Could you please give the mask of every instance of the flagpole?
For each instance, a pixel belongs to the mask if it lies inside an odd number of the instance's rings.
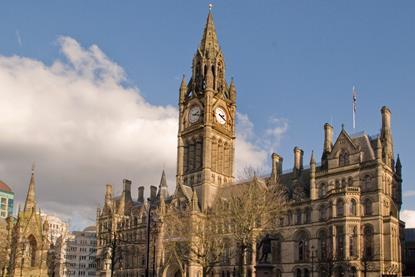
[[[353,122],[353,128],[355,131],[356,125],[356,107],[357,97],[356,93],[355,86],[353,86],[352,91],[352,106]]]

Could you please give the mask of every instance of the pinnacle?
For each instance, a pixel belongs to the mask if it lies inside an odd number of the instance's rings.
[[[219,46],[213,20],[213,16],[211,10],[209,10],[209,11],[205,27],[200,45],[200,50],[203,52],[208,51],[213,53],[214,52],[218,50],[219,50]],[[213,50],[215,51],[210,51]]]
[[[25,212],[34,210],[35,208],[36,210],[36,198],[35,185],[34,172],[34,168],[32,168],[32,172],[28,190],[25,202],[24,209]]]

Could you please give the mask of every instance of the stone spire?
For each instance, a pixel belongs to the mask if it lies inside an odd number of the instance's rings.
[[[163,197],[165,199],[168,195],[167,179],[166,178],[165,170],[163,170],[159,186],[158,194],[159,198]]]
[[[202,53],[205,53],[214,54],[218,51],[220,51],[219,42],[218,44],[217,36],[213,20],[213,16],[211,10],[209,10],[208,16],[207,18],[205,27],[202,38],[199,48]]]
[[[234,79],[232,78],[231,77],[231,82],[229,88],[229,97],[231,100],[231,101],[235,103],[236,101],[236,88],[234,83]]]
[[[36,209],[36,197],[35,184],[34,173],[35,167],[33,164],[32,169],[31,177],[27,194],[24,207],[24,212],[28,212],[35,211]]]
[[[197,95],[202,95],[205,93],[205,89],[209,89],[221,94],[226,98],[230,98],[227,92],[228,88],[225,78],[225,64],[223,55],[219,45],[211,11],[209,11],[202,37],[200,44],[193,59],[192,72],[192,77],[190,83],[189,91],[193,92]]]
[[[312,151],[310,161],[310,165],[314,165],[313,164],[315,165],[316,163],[316,161],[314,157],[314,151]]]
[[[397,158],[395,171],[398,176],[401,177],[402,173],[402,167],[400,158],[399,153],[397,157]]]

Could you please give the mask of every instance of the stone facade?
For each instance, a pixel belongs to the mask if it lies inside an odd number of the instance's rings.
[[[363,133],[351,135],[343,127],[334,141],[333,136],[333,127],[328,124],[324,124],[324,140],[321,160],[318,164],[312,152],[309,166],[303,166],[304,151],[298,147],[294,148],[294,167],[287,172],[283,172],[283,158],[276,153],[272,154],[272,172],[264,179],[274,179],[284,187],[288,196],[288,203],[276,221],[278,226],[269,232],[273,239],[272,252],[266,271],[273,276],[293,276],[297,277],[328,276],[329,272],[336,276],[402,276],[401,246],[404,224],[399,218],[402,201],[402,191],[401,164],[398,156],[395,161],[391,124],[391,111],[384,106],[381,110],[382,125],[380,134],[372,136]],[[233,174],[235,135],[236,89],[233,79],[228,86],[225,76],[225,66],[223,54],[219,46],[211,12],[209,12],[201,42],[193,59],[191,78],[187,83],[183,77],[179,92],[179,120],[176,188],[173,195],[168,195],[164,172],[158,189],[152,185],[149,201],[144,200],[143,187],[138,187],[138,200],[133,200],[131,196],[131,181],[125,180],[122,195],[114,198],[111,185],[107,185],[104,207],[97,210],[97,263],[99,276],[111,276],[111,267],[117,276],[145,276],[146,270],[159,276],[201,276],[200,266],[186,263],[184,272],[179,269],[177,261],[167,259],[167,254],[163,248],[163,225],[157,220],[171,203],[191,209],[195,214],[208,211],[219,188],[235,183]],[[213,269],[211,276],[230,276],[235,273],[235,259],[230,259]],[[257,273],[255,249],[245,261],[245,271],[252,277]]]

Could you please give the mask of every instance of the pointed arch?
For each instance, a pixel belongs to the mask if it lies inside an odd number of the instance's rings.
[[[33,235],[30,235],[27,240],[28,240],[28,252],[27,254],[29,262],[30,260],[30,265],[31,267],[35,267],[36,266],[37,258],[37,248],[38,248],[36,239],[35,238]]]

